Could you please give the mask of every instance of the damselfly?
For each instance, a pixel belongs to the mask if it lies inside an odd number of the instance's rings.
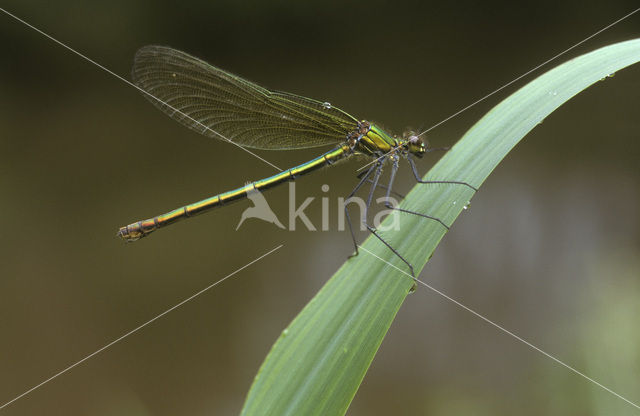
[[[419,175],[413,157],[420,158],[431,150],[418,135],[411,134],[401,138],[390,135],[370,121],[359,120],[327,102],[323,102],[288,93],[269,90],[218,68],[178,50],[157,46],[147,46],[137,51],[132,73],[134,82],[151,102],[174,119],[204,135],[228,141],[240,146],[257,149],[286,150],[335,145],[333,149],[312,160],[269,177],[146,220],[139,221],[121,228],[117,235],[127,241],[135,241],[166,225],[207,211],[213,208],[246,198],[249,192],[265,190],[353,155],[364,155],[371,158],[371,163],[359,176],[359,181],[349,197],[353,196],[365,183],[372,183],[362,219],[365,227],[388,247],[413,271],[411,264],[383,239],[367,219],[374,191],[378,186],[384,162],[391,163],[390,177],[385,189],[388,202],[401,156],[407,160],[418,183],[443,183],[463,185],[475,189],[467,183],[455,181],[422,181]],[[432,216],[391,206],[387,201],[386,207],[437,221],[448,229],[447,224]],[[345,211],[357,255],[358,247],[346,205]]]

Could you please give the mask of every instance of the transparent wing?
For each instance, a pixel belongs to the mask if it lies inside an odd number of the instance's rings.
[[[135,84],[159,100],[145,95],[151,102],[174,119],[206,136],[222,139],[221,135],[239,145],[259,149],[290,149],[314,147],[337,143],[345,140],[347,134],[357,126],[358,120],[339,109],[321,102],[292,94],[272,91],[217,68],[199,59],[177,50],[160,46],[145,46],[136,53],[132,74]]]

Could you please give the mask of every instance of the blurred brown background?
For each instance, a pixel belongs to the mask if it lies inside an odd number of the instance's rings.
[[[281,250],[0,411],[7,415],[237,415],[259,365],[278,335],[352,251],[348,232],[287,231],[250,219],[236,233],[234,229],[247,203],[234,205],[169,228],[130,246],[114,237],[118,227],[274,173],[273,169],[231,145],[201,137],[160,113],[134,89],[7,16],[0,14],[3,56],[0,60],[0,336],[0,403],[4,403],[281,243]],[[134,51],[146,44],[170,45],[264,85],[331,102],[359,117],[379,121],[391,131],[431,126],[636,8],[635,1],[506,3],[484,2],[193,1],[189,2],[114,1],[104,2],[10,0],[1,6],[128,79]],[[639,142],[640,68],[636,65],[589,89],[547,118],[502,162],[446,237],[420,278],[635,402],[640,403],[640,197]],[[633,407],[424,288],[407,299],[350,408],[349,415],[638,414]],[[356,163],[346,163],[299,180],[296,198],[318,197],[306,213],[319,224],[321,184],[330,184],[332,203],[354,187]],[[487,111],[531,76],[428,133],[432,145],[452,144]],[[551,66],[598,47],[640,36],[640,13],[569,53]],[[320,153],[313,151],[259,153],[282,168],[292,166]],[[287,218],[287,187],[265,195],[282,221]],[[414,183],[405,168],[397,189],[408,190]],[[424,173],[431,161],[420,163]]]

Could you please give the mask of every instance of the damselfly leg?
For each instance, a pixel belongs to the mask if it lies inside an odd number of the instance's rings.
[[[459,181],[444,181],[438,180],[434,181],[430,180],[422,180],[417,170],[415,163],[409,154],[407,157],[408,162],[411,167],[414,176],[417,182],[423,184],[455,184],[462,185],[466,186],[470,188],[475,192],[477,192],[477,188],[465,182]]]
[[[382,188],[386,190],[384,201],[384,206],[388,209],[395,210],[403,213],[410,214],[438,222],[448,231],[449,226],[437,217],[414,211],[400,208],[391,203],[391,193],[399,195],[393,191],[393,186],[397,172],[399,168],[399,157],[397,153],[377,161],[374,165],[358,176],[360,180],[345,202],[345,214],[355,248],[355,252],[350,257],[354,256],[358,254],[358,246],[349,213],[348,207],[349,199],[353,197],[361,188],[365,182],[371,185],[366,202],[361,220],[364,227],[396,255],[409,268],[412,277],[415,281],[415,277],[413,265],[404,257],[387,241],[382,237],[376,228],[369,223],[369,211],[373,198],[374,193],[377,188]],[[422,180],[417,170],[415,163],[411,158],[410,155],[406,155],[409,164],[416,181],[421,184],[443,184],[462,185],[471,188],[475,193],[478,189],[467,183],[460,181]],[[389,180],[386,186],[379,183],[380,177],[382,172],[383,162],[387,159],[391,161],[391,168]],[[448,150],[448,148],[430,149],[430,151],[435,150]]]
[[[368,177],[377,169],[381,169],[382,162],[381,160],[374,164],[367,170],[363,174],[359,175],[360,181],[348,196],[345,200],[344,205],[345,216],[350,232],[354,246],[354,253],[349,256],[350,258],[359,254],[358,246],[353,228],[350,217],[348,207],[351,198],[357,193],[364,183],[369,182],[374,183]]]

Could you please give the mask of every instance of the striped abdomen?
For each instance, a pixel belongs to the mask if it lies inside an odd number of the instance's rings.
[[[173,223],[181,219],[197,215],[217,207],[246,198],[248,193],[255,190],[261,191],[269,189],[282,183],[296,179],[297,177],[316,170],[343,158],[351,153],[351,148],[345,144],[337,148],[301,165],[284,171],[272,176],[246,185],[237,189],[211,197],[152,218],[136,222],[120,228],[117,235],[127,241],[135,241],[149,234],[157,229]]]

